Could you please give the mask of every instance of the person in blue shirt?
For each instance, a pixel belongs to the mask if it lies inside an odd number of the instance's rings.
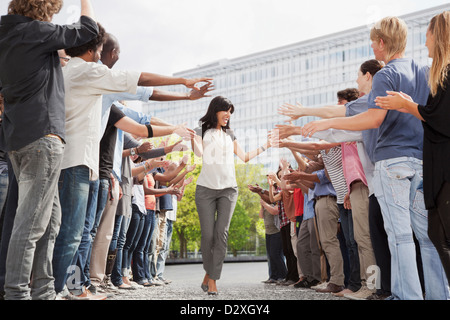
[[[413,100],[421,104],[426,104],[430,92],[427,83],[428,67],[421,66],[411,59],[405,57],[408,29],[404,21],[396,17],[387,17],[375,24],[371,31],[372,46],[376,59],[385,62],[386,66],[374,76],[371,91],[368,98],[369,110],[352,117],[318,120],[305,125],[302,130],[304,136],[311,136],[316,132],[331,128],[358,131],[379,128],[378,137],[373,156],[375,162],[374,191],[381,208],[391,254],[391,278],[392,282],[391,291],[393,299],[408,300],[422,300],[424,296],[419,277],[413,231],[419,243],[423,266],[425,299],[448,299],[450,295],[447,280],[437,252],[430,240],[427,232],[428,226],[428,213],[424,203],[422,174],[423,142],[423,128],[419,120],[410,114],[384,110],[376,105],[375,99],[380,96],[386,96],[386,91],[401,91],[412,97]]]

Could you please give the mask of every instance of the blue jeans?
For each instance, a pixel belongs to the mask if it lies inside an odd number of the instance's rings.
[[[343,233],[345,241],[346,251],[348,256],[349,266],[348,279],[347,288],[354,292],[358,291],[361,287],[360,266],[358,250],[357,244],[354,238],[353,224],[352,211],[348,209],[345,209],[343,204],[338,204],[340,215],[341,229]]]
[[[80,278],[76,279],[76,283],[75,288],[80,290],[83,285],[88,286],[89,273],[88,272],[89,265],[88,263],[91,250],[92,239],[91,234],[97,210],[97,201],[100,181],[98,179],[89,182],[89,192],[86,216],[83,232],[80,244],[76,255],[75,256],[73,263],[77,265],[80,271]]]
[[[401,157],[380,161],[375,164],[374,183],[375,195],[379,202],[383,216],[385,229],[388,236],[388,242],[391,254],[391,291],[394,299],[409,300],[423,300],[423,295],[419,278],[416,260],[416,251],[413,236],[413,232],[419,242],[423,268],[425,287],[425,297],[429,300],[446,300],[450,298],[448,283],[436,249],[430,240],[427,233],[428,225],[428,212],[425,207],[422,186],[422,161],[414,158]]]
[[[282,243],[281,234],[282,233],[278,232],[274,234],[265,234],[266,244],[266,249],[269,262],[269,278],[275,280],[281,280],[286,278],[287,274],[287,270],[284,258]]]
[[[90,240],[89,245],[89,249],[86,258],[84,267],[82,270],[84,274],[85,286],[87,287],[91,284],[90,277],[90,266],[92,247],[101,218],[108,199],[109,185],[109,179],[101,179],[96,181],[91,182],[90,188],[92,188],[92,201],[90,205],[88,202],[88,208],[87,215],[94,215],[91,221],[92,223],[89,230],[90,235],[88,236]]]
[[[54,279],[52,273],[51,263],[55,241],[61,222],[61,209],[57,190],[58,182],[64,150],[64,145],[59,139],[52,137],[44,137],[16,151],[10,151],[9,155],[18,184],[18,202],[6,260],[5,293],[6,299],[37,299],[55,299]],[[30,291],[30,279],[33,274],[33,278]]]
[[[134,250],[135,250],[143,230],[144,224],[144,213],[140,212],[137,206],[133,204],[132,215],[126,236],[126,241],[123,250],[122,265],[122,269],[130,269]]]
[[[66,280],[68,289],[76,289],[76,283],[80,281],[81,272],[73,263],[74,258],[80,245],[85,223],[89,192],[89,177],[90,175],[89,168],[85,166],[77,166],[61,170],[59,182],[59,191],[62,210],[62,219],[60,231],[56,240],[53,258],[53,267],[55,279],[55,289],[57,293],[63,291]],[[75,272],[68,282],[68,275]]]
[[[115,224],[111,243],[110,244],[109,250],[113,251],[117,249],[115,263],[111,275],[111,281],[115,286],[119,286],[123,284],[123,280],[122,279],[123,275],[122,271],[123,249],[126,240],[126,236],[130,221],[130,218],[119,215],[115,215]]]
[[[147,210],[147,213],[144,218],[144,224],[141,236],[133,254],[133,263],[132,267],[133,273],[133,280],[139,284],[147,283],[152,277],[150,275],[149,254],[149,249],[150,243],[155,227],[156,222],[154,210]]]

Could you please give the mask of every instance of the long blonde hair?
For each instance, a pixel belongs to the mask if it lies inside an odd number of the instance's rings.
[[[450,11],[445,11],[433,17],[429,25],[429,30],[435,38],[435,42],[432,65],[430,70],[429,85],[432,96],[435,96],[439,87],[443,87],[445,82],[447,79],[447,74],[449,70],[450,58]]]
[[[35,20],[44,21],[51,21],[54,14],[59,13],[63,5],[63,0],[12,0],[9,5],[8,10],[8,14],[13,14],[26,16]]]

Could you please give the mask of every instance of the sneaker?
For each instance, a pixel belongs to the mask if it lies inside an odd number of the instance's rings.
[[[327,287],[328,283],[329,282],[324,281],[326,282],[321,282],[314,286],[309,287],[314,290],[321,289],[323,289]]]
[[[265,281],[262,281],[263,283],[268,284],[275,284],[279,281],[273,279],[269,279]]]
[[[164,277],[158,277],[158,280],[162,281],[163,283],[167,285],[168,284],[172,283],[172,280],[165,279]]]
[[[313,279],[315,280],[309,281],[306,278],[300,281],[295,284],[294,285],[295,288],[312,288],[310,287],[315,286],[320,283],[318,282],[320,281]]]
[[[76,300],[106,300],[107,298],[107,296],[103,294],[99,293],[94,295],[91,291],[90,291],[84,287],[83,286],[82,293],[77,295],[71,294],[77,298]]]
[[[165,286],[165,284],[161,281],[157,279],[153,278],[149,280],[149,283],[154,286]]]
[[[55,300],[84,300],[76,296],[70,292],[69,291],[66,286],[65,286],[62,291],[56,294]]]
[[[375,293],[374,292],[374,291],[369,289],[367,286],[362,286],[358,291],[353,293],[345,294],[344,297],[353,300],[366,300]]]

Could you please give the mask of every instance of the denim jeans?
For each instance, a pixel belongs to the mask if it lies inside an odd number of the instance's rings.
[[[123,277],[122,268],[123,252],[123,248],[125,244],[127,231],[130,223],[130,218],[126,217],[122,215],[115,215],[115,224],[112,239],[110,244],[109,251],[113,251],[117,249],[115,263],[111,275],[111,281],[115,286],[119,286],[123,284],[122,275]]]
[[[374,181],[374,189],[381,208],[391,254],[391,291],[394,299],[409,300],[419,300],[423,299],[416,260],[416,250],[413,238],[413,232],[419,242],[424,275],[425,289],[425,297],[429,300],[449,300],[449,290],[447,280],[437,252],[427,234],[428,224],[428,212],[425,207],[422,186],[422,161],[414,158],[402,157],[379,161],[375,164]]]
[[[126,236],[126,240],[125,244],[123,248],[122,267],[123,271],[125,269],[129,270],[131,268],[131,264],[134,250],[136,249],[138,243],[141,236],[144,225],[144,219],[145,215],[141,212],[139,210],[137,206],[133,204],[132,215]],[[124,274],[125,277],[128,274]]]
[[[148,253],[150,244],[155,228],[156,221],[155,216],[155,210],[147,210],[147,213],[144,218],[144,224],[141,236],[133,254],[133,263],[132,267],[133,273],[133,280],[139,284],[147,283],[152,277],[150,275],[149,254]]]
[[[6,260],[5,293],[5,299],[55,299],[54,279],[52,273],[51,263],[55,241],[61,222],[61,209],[57,189],[60,171],[64,150],[64,145],[59,139],[52,137],[44,137],[18,150],[9,152],[9,155],[18,184],[18,202]],[[30,280],[32,275],[33,277],[30,297]]]
[[[286,278],[287,274],[287,270],[286,265],[284,259],[282,243],[281,234],[282,233],[278,232],[274,234],[265,234],[266,244],[266,249],[270,267],[269,278],[275,280],[281,280]]]
[[[9,180],[7,171],[0,173],[0,217],[4,218],[3,217],[3,209],[6,203],[6,199],[7,197]],[[0,236],[1,234],[1,229],[0,231]],[[1,236],[0,238],[1,240]]]
[[[72,264],[76,264],[80,271],[80,278],[75,280],[76,281],[74,289],[80,289],[84,285],[88,286],[88,282],[89,276],[85,267],[90,265],[87,262],[90,256],[92,240],[91,233],[93,226],[97,209],[97,201],[99,189],[100,180],[89,181],[89,192],[86,216],[83,232],[80,244],[76,255]]]
[[[108,179],[101,179],[90,182],[90,188],[85,226],[83,234],[82,242],[80,245],[80,249],[83,245],[83,241],[89,240],[85,243],[88,245],[87,251],[84,251],[84,256],[81,257],[84,264],[80,265],[82,273],[82,281],[87,288],[90,284],[90,266],[92,247],[104,208],[105,208],[107,200],[109,188],[109,183]],[[85,233],[89,231],[89,235]]]
[[[3,297],[4,293],[4,289],[6,270],[6,259],[10,240],[17,208],[18,200],[18,186],[11,162],[8,157],[7,161],[8,163],[8,171],[9,173],[8,178],[9,180],[8,185],[8,189],[7,200],[5,205],[5,209],[3,219],[3,223],[1,232],[0,251],[0,293]]]
[[[53,267],[55,279],[55,289],[57,293],[62,292],[66,283],[69,290],[76,288],[76,283],[80,281],[81,271],[73,263],[76,254],[81,241],[85,223],[89,192],[89,181],[90,169],[85,166],[77,166],[61,170],[59,182],[59,191],[62,210],[62,218],[60,231],[56,240],[53,258]],[[69,274],[71,274],[71,279],[67,281]]]
[[[343,233],[345,241],[346,251],[348,258],[349,264],[349,268],[347,288],[355,292],[359,290],[361,286],[360,267],[359,257],[357,244],[354,238],[353,222],[352,211],[348,209],[345,209],[343,204],[337,204],[339,209],[340,215],[341,229]]]

